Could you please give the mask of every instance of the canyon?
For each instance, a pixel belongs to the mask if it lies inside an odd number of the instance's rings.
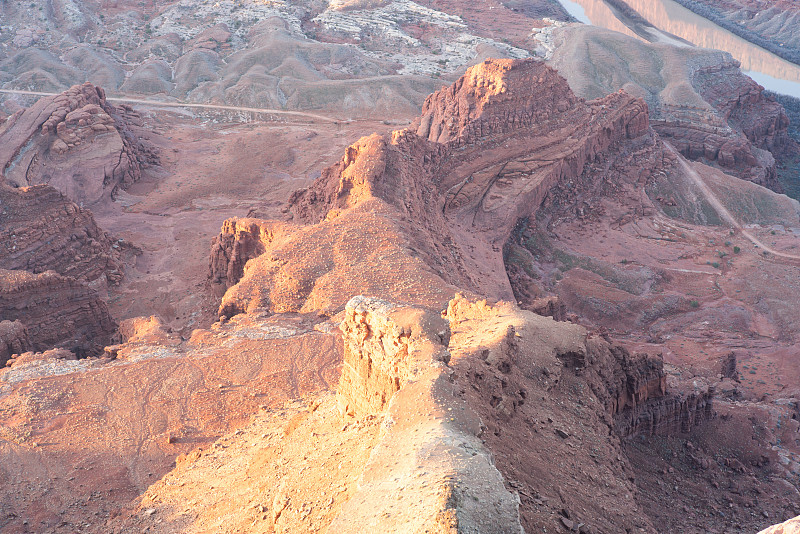
[[[360,2],[326,5],[277,3],[71,2],[36,10],[24,3],[3,4],[1,81],[6,89],[0,121],[0,476],[0,528],[5,532],[662,532],[754,532],[799,514],[798,320],[790,293],[800,285],[800,203],[782,194],[787,164],[800,153],[785,110],[725,53],[650,42],[599,28],[570,24],[557,3]],[[15,22],[34,15],[58,31],[41,35]],[[108,44],[105,60],[87,59],[94,39]],[[32,58],[50,63],[12,71]]]

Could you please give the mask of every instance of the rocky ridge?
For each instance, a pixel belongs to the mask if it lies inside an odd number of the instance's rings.
[[[27,328],[31,348],[41,351],[55,347],[67,348],[79,356],[94,355],[100,353],[105,345],[110,344],[117,325],[108,312],[106,305],[86,283],[48,271],[37,275],[23,270],[10,271],[0,268],[0,311],[5,320],[22,322]]]
[[[548,63],[564,75],[577,95],[590,99],[621,88],[647,101],[652,127],[666,140],[673,144],[685,157],[718,165],[727,172],[782,193],[776,174],[776,161],[798,150],[787,134],[788,120],[782,107],[766,95],[759,85],[739,71],[739,64],[727,53],[693,48],[680,48],[648,43],[617,33],[591,26],[569,26],[553,30],[554,52]],[[589,56],[606,58],[607,64],[590,63]],[[618,55],[614,50],[626,50]]]
[[[551,398],[561,382],[583,384],[600,407],[583,427],[596,428],[604,447],[610,457],[618,453],[621,439],[686,432],[713,417],[713,389],[691,389],[677,396],[667,392],[665,373],[660,358],[633,354],[602,338],[590,338],[578,327],[529,314],[523,317],[508,304],[497,309],[454,295],[457,287],[502,298],[513,294],[507,277],[484,266],[503,262],[503,247],[521,218],[534,217],[538,207],[553,195],[567,205],[584,188],[612,191],[613,174],[635,157],[646,170],[640,180],[673,164],[649,127],[646,103],[621,92],[589,103],[574,97],[563,79],[540,62],[500,60],[474,66],[459,82],[427,98],[421,117],[409,128],[384,137],[372,135],[349,147],[339,164],[329,167],[311,187],[294,193],[289,203],[294,224],[304,224],[276,239],[274,221],[229,220],[214,245],[211,273],[243,272],[241,279],[224,295],[219,314],[227,318],[263,310],[273,313],[301,312],[343,316],[344,364],[339,387],[339,411],[359,419],[388,412],[403,431],[409,399],[426,395],[415,376],[423,362],[444,371],[434,388],[445,387],[454,400],[438,401],[491,450],[503,475],[530,497],[521,506],[522,526],[536,529],[541,523],[534,510],[551,497],[538,497],[548,485],[515,471],[507,443],[528,443],[524,450],[542,450],[528,441],[543,439],[529,433],[508,439],[507,428],[530,428],[505,422],[519,416],[533,421],[535,405],[524,402],[536,387],[548,392],[541,399]],[[374,524],[398,520],[393,511],[372,515],[383,506],[367,505],[383,488],[383,473],[354,502],[353,514],[370,513],[366,523],[339,518],[331,525]],[[425,350],[415,356],[412,341],[415,329],[393,315],[400,312],[437,324],[428,310],[440,309],[448,302],[449,328],[431,326]],[[559,350],[538,346],[547,356],[541,367],[522,352],[519,339],[538,339],[539,320],[560,333]],[[607,508],[586,512],[586,519],[600,530],[646,517],[635,505],[609,518]],[[493,325],[468,326],[474,336],[488,336],[484,350],[459,324],[486,319]],[[625,493],[633,491],[623,466],[610,475]],[[452,521],[458,526],[465,500],[456,495]],[[561,447],[572,432],[559,427],[550,434]],[[468,406],[482,406],[471,416],[458,413],[462,397]],[[390,272],[403,272],[402,286],[386,282]],[[359,286],[363,295],[345,304],[342,298]],[[581,493],[569,504],[585,509],[587,503]],[[532,459],[524,465],[547,464],[552,460]],[[454,477],[467,487],[471,480],[464,474]],[[559,421],[575,416],[560,412]],[[520,323],[498,317],[517,316]],[[475,414],[483,421],[475,430]]]
[[[456,85],[433,94],[424,104],[422,117],[408,129],[394,132],[390,139],[371,136],[353,145],[339,164],[327,169],[313,186],[292,196],[290,208],[297,220],[310,221],[336,217],[341,211],[375,197],[399,211],[406,220],[416,222],[410,233],[412,246],[432,269],[448,282],[459,287],[502,298],[513,296],[502,266],[501,250],[520,217],[532,214],[555,184],[571,182],[582,175],[585,165],[605,152],[615,152],[630,143],[648,144],[655,153],[659,150],[647,125],[647,105],[621,92],[589,103],[574,98],[564,79],[540,62],[499,60],[472,67]],[[454,112],[454,121],[445,123],[445,114]],[[537,90],[527,97],[531,87],[541,88],[542,99]]]

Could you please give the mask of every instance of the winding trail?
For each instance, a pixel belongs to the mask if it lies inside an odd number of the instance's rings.
[[[774,256],[800,262],[800,256],[784,253],[773,249],[754,236],[739,223],[708,186],[700,175],[671,144],[664,142],[667,149],[677,157],[679,163],[686,174],[698,188],[703,195],[724,221],[739,232],[755,245]]]
[[[174,102],[167,102],[144,99],[131,98],[123,95],[115,97],[107,96],[106,100],[114,102],[128,103],[171,108],[194,108],[227,111],[233,111],[292,116],[337,124],[344,124],[357,121],[352,119],[338,119],[316,114],[298,111],[292,111],[264,108],[255,108],[235,106],[196,103]],[[31,96],[56,96],[62,93],[41,92],[21,90],[5,89],[0,89],[0,94],[15,94]]]

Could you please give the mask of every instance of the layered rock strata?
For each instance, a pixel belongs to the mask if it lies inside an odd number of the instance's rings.
[[[570,86],[580,97],[593,98],[621,88],[642,98],[648,103],[651,125],[659,134],[675,146],[685,157],[718,165],[728,172],[780,192],[781,188],[776,177],[775,160],[796,149],[787,134],[788,120],[783,108],[764,93],[763,88],[740,72],[738,63],[727,53],[696,48],[665,47],[657,44],[651,44],[614,32],[590,26],[571,26],[556,30],[554,54],[548,62],[569,80]],[[599,57],[604,58],[604,62],[593,61]]]
[[[390,136],[369,135],[351,146],[339,163],[324,170],[313,186],[292,195],[289,206],[295,222],[311,223],[252,259],[240,282],[226,293],[220,309],[222,316],[257,308],[335,313],[343,308],[348,291],[412,303],[444,305],[456,288],[501,298],[514,297],[503,265],[502,248],[520,218],[532,215],[557,184],[572,185],[596,162],[603,166],[632,151],[644,152],[639,159],[647,164],[640,176],[670,163],[648,126],[647,104],[622,92],[587,103],[575,97],[562,77],[539,61],[496,60],[472,67],[459,82],[430,96],[424,104],[422,117],[410,128],[393,132]],[[404,289],[387,284],[390,273],[419,272],[418,277],[403,276]],[[375,273],[374,264],[386,266]]]
[[[58,96],[41,98],[32,106],[10,116],[0,128],[0,176],[10,184],[18,187],[42,184],[49,184],[76,202],[90,204],[117,193],[140,179],[143,166],[159,162],[156,149],[143,141],[132,131],[141,125],[140,117],[128,106],[117,107],[108,103],[103,90],[87,82],[73,87]],[[78,159],[82,164],[74,165]]]
[[[120,257],[120,244],[112,240],[96,223],[91,212],[78,206],[52,187],[45,185],[18,188],[14,188],[0,182],[0,213],[2,217],[0,225],[0,268],[11,270],[26,270],[35,274],[51,270],[63,275],[90,282],[102,278],[111,283],[118,283],[123,278],[123,269]]]
[[[415,351],[431,352],[424,357],[447,364],[450,356],[445,349],[449,340],[449,328],[439,323],[439,329],[435,334],[436,343],[432,346],[412,338],[413,327],[408,323],[408,310],[404,311],[393,304],[379,299],[356,296],[349,301],[345,310],[345,318],[341,326],[344,343],[343,368],[338,390],[342,412],[349,415],[361,415],[384,412],[393,395],[402,388],[414,373]],[[426,328],[439,322],[428,317],[422,324]],[[413,312],[413,320],[419,320]]]
[[[606,336],[588,338],[586,355],[572,353],[557,356],[577,373],[586,375],[594,393],[606,407],[614,422],[613,429],[618,436],[623,439],[640,436],[663,436],[689,433],[695,426],[714,418],[713,402],[714,390],[707,387],[674,387],[668,392],[666,375],[664,371],[662,358],[643,354],[632,354],[624,347],[613,343]]]
[[[105,304],[86,283],[49,271],[37,275],[25,271],[0,269],[0,317],[8,321],[20,321],[27,327],[30,348],[40,351],[56,347],[66,348],[79,356],[95,355],[102,352],[103,346],[110,344],[116,325]]]
[[[668,391],[660,358],[630,354],[619,345],[600,336],[589,335],[583,327],[522,311],[508,303],[489,304],[457,296],[449,303],[446,314],[452,334],[448,348],[451,354],[448,391],[457,399],[452,411],[460,409],[459,401],[475,409],[481,420],[479,434],[510,486],[520,493],[522,523],[528,533],[549,530],[550,512],[564,513],[572,526],[583,524],[587,532],[614,532],[636,523],[645,531],[655,531],[634,499],[622,501],[610,495],[637,494],[629,475],[632,468],[620,453],[623,439],[657,433],[663,435],[674,431],[672,424],[630,425],[630,420],[646,419],[645,413],[658,422],[666,418],[664,406],[694,407]],[[704,419],[693,414],[691,423]]]

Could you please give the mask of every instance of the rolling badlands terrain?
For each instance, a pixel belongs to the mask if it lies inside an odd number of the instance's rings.
[[[800,203],[783,194],[800,151],[784,107],[744,74],[728,53],[660,43],[574,23],[557,2],[335,2],[54,0],[40,3],[7,1],[0,4],[0,352],[0,524],[2,532],[488,532],[756,532],[800,514],[800,327],[793,296],[800,286]]]

